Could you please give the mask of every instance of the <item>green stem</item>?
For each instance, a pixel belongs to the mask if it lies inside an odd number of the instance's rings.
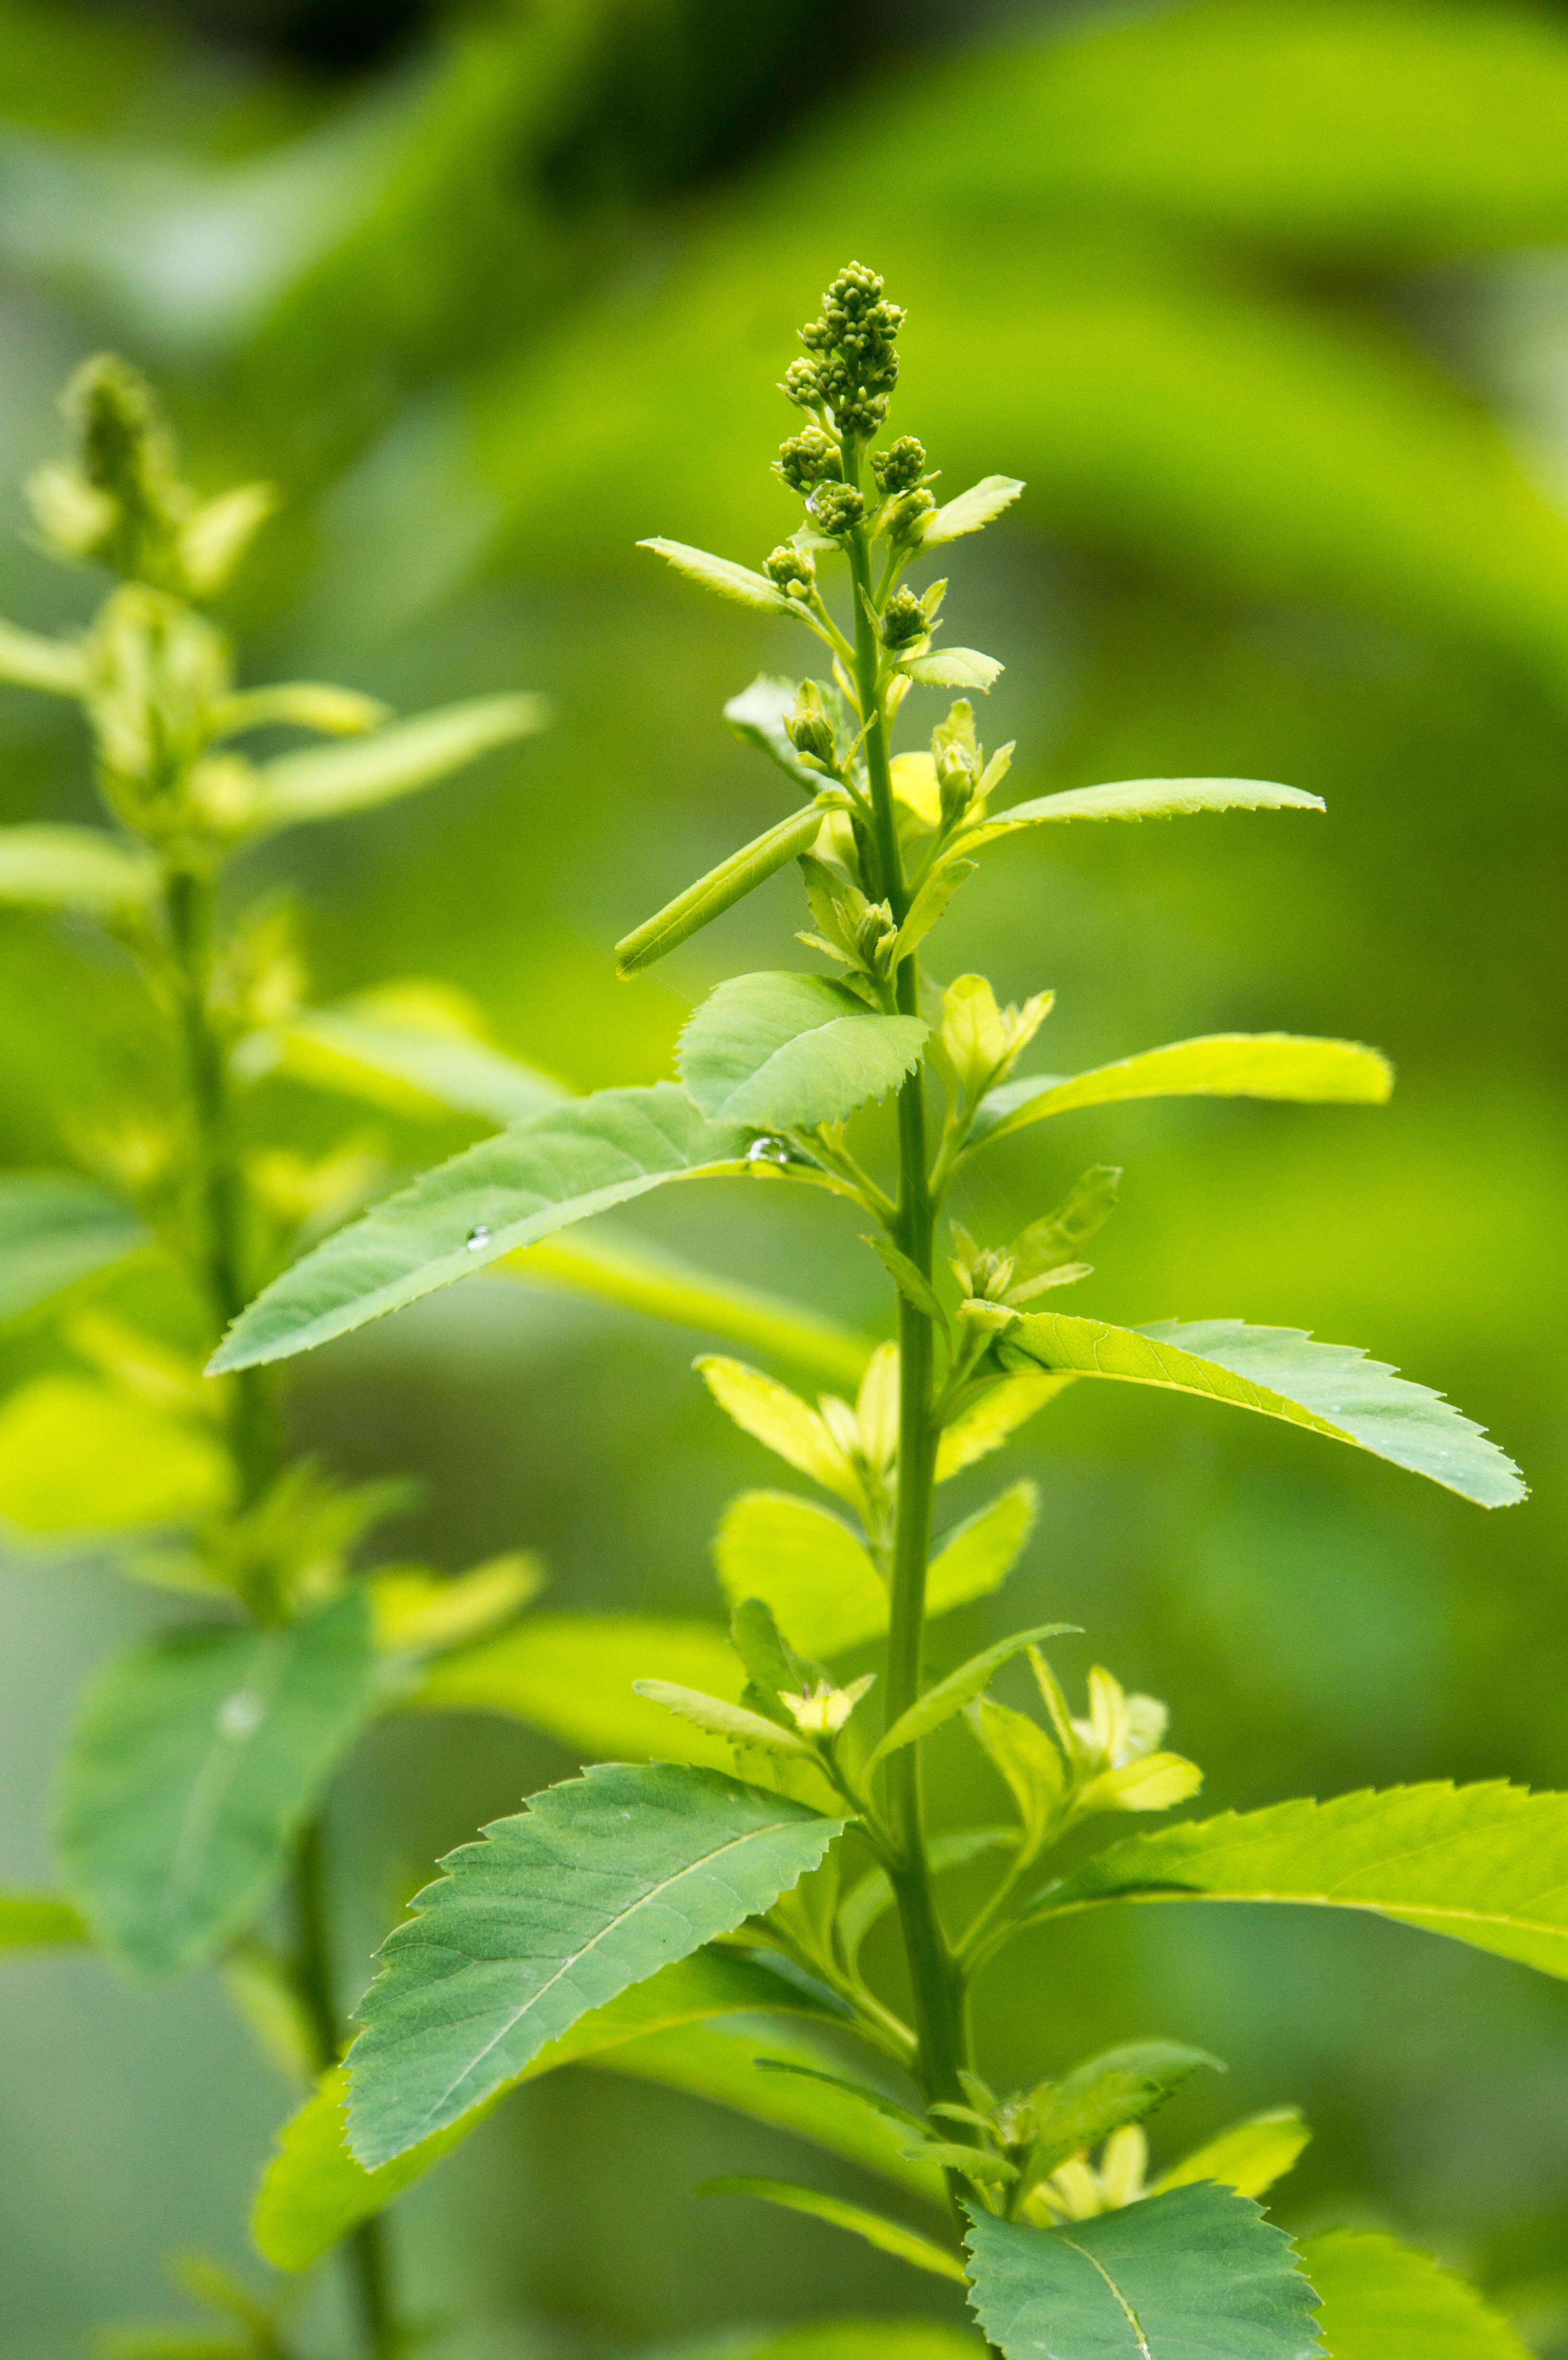
[[[343,2043],[336,2000],[334,1962],[328,1910],[323,1834],[320,1818],[308,1821],[298,1842],[294,1881],[297,1936],[296,1981],[311,2029],[318,2073],[338,2063]],[[365,2353],[371,2360],[395,2360],[401,2344],[392,2300],[385,2223],[374,2215],[353,2232],[344,2247]]]
[[[912,1743],[889,1756],[886,1773],[887,1819],[894,1853],[889,1872],[898,1909],[910,1977],[919,2051],[916,2070],[929,2102],[965,2102],[962,2074],[969,2062],[964,1987],[936,1910],[925,1837],[920,1746]],[[900,1294],[898,1309],[900,1379],[898,1486],[891,1574],[891,1613],[887,1661],[886,1708],[889,1723],[915,1703],[922,1686],[925,1596],[937,1432],[933,1411],[934,1337],[931,1318]],[[881,652],[871,606],[869,553],[864,527],[849,536],[850,566],[855,592],[855,668],[882,891],[898,923],[909,908],[897,829],[887,725],[881,696]],[[919,1069],[903,1084],[898,1096],[899,1179],[895,1230],[899,1247],[928,1281],[931,1273],[934,1213],[929,1185],[923,1083]],[[911,957],[898,971],[898,1006],[905,1013],[919,1011],[919,972]],[[854,484],[859,470],[852,444],[844,449],[844,478]]]

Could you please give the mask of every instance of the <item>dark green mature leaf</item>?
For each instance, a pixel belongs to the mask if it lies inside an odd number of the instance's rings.
[[[821,977],[783,971],[766,971],[732,978],[720,985],[692,1017],[681,1038],[681,1076],[693,1100],[710,1119],[760,1129],[809,1127],[842,1119],[896,1086],[914,1065],[930,1030],[922,1019],[874,1013],[847,987]]]
[[[926,2272],[963,2281],[965,2274],[957,2256],[925,2235],[858,2205],[807,2187],[769,2179],[731,2176],[703,2182],[697,2192],[712,2196],[749,2196],[814,2217],[862,2237],[876,2247]]]
[[[102,830],[47,824],[0,828],[0,903],[70,912],[105,921],[146,909],[158,890],[157,863],[141,849]]]
[[[1425,2255],[1377,2233],[1334,2232],[1305,2242],[1301,2258],[1322,2302],[1321,2326],[1330,2360],[1529,2360],[1528,2348],[1508,2322],[1490,2310],[1474,2287]]]
[[[1486,1507],[1515,1503],[1527,1494],[1518,1469],[1478,1426],[1432,1390],[1405,1380],[1356,1349],[1320,1343],[1296,1329],[1250,1327],[1237,1321],[1168,1322],[1132,1330],[1085,1318],[1046,1313],[1025,1316],[1005,1331],[1004,1353],[1024,1355],[1043,1368],[1081,1376],[1108,1378],[1181,1392],[1269,1415],[1343,1441],[1422,1475]]]
[[[1197,1899],[1292,1903],[1366,1910],[1462,1940],[1560,1977],[1568,1977],[1568,1795],[1531,1793],[1498,1781],[1462,1787],[1436,1782],[1405,1788],[1355,1793],[1323,1803],[1296,1799],[1259,1811],[1181,1824],[1114,1844],[1040,1897],[1028,1915],[1032,1922],[1105,1902]]]
[[[971,1134],[972,1144],[998,1140],[1050,1116],[1101,1105],[1144,1098],[1195,1096],[1244,1097],[1303,1103],[1384,1104],[1392,1089],[1392,1069],[1381,1054],[1360,1043],[1284,1034],[1236,1034],[1203,1036],[1158,1047],[1069,1078],[1029,1076],[1003,1084],[982,1101]]]
[[[255,802],[250,825],[256,834],[369,809],[446,778],[494,748],[537,732],[548,723],[549,710],[544,699],[528,694],[481,698],[427,713],[356,741],[283,756],[259,767],[255,775]]]
[[[92,1932],[78,1910],[62,1896],[47,1893],[12,1892],[0,1893],[0,1950],[51,1947],[81,1947],[92,1944]]]
[[[1115,2049],[1081,2065],[1059,2083],[1044,2083],[1031,2094],[1036,2131],[1023,2176],[1029,2186],[1072,2157],[1094,2147],[1123,2125],[1142,2119],[1202,2066],[1224,2070],[1217,2060],[1203,2051],[1177,2043],[1152,2041]]]
[[[284,1273],[235,1322],[211,1364],[212,1373],[280,1360],[315,1347],[481,1269],[572,1223],[672,1182],[744,1167],[746,1134],[707,1124],[681,1089],[664,1083],[651,1087],[612,1090],[549,1109],[455,1156],[334,1236]]]
[[[974,2310],[988,2338],[1008,2360],[1312,2360],[1323,2351],[1313,2328],[1314,2290],[1298,2268],[1291,2243],[1250,2200],[1210,2184],[1155,2197],[1059,2230],[1047,2231],[975,2213],[969,2238]]]
[[[148,1243],[148,1232],[131,1207],[92,1181],[71,1174],[13,1173],[0,1175],[0,1319],[9,1318],[29,1309],[78,1281],[112,1265]]]
[[[565,2035],[542,2049],[516,2077],[459,2119],[371,2172],[349,2150],[344,2134],[349,2074],[343,2065],[332,2069],[283,2129],[257,2194],[251,2229],[261,2254],[276,2267],[298,2272],[310,2267],[361,2222],[372,2217],[419,2180],[478,2125],[512,2088],[567,2064],[589,2060],[620,2046],[719,2016],[775,2011],[837,2023],[836,2012],[761,1965],[715,1950],[702,1950],[670,1964],[578,2020]]]
[[[254,1917],[284,1863],[289,1843],[336,1764],[375,1708],[376,1671],[367,1601],[354,1590],[296,1625],[256,1632],[207,1629],[159,1637],[113,1665],[90,1690],[67,1757],[58,1838],[65,1880],[100,1940],[134,1973],[147,1980],[171,1975],[201,1962]]]
[[[386,1963],[361,2007],[364,2028],[351,2053],[351,2140],[358,2158],[372,2169],[442,2128],[485,2099],[590,2010],[768,1906],[821,1860],[844,1823],[712,1771],[663,1764],[642,1767],[607,1765],[542,1793],[520,1815],[491,1824],[482,1841],[448,1856],[443,1878],[415,1898],[413,1921],[394,1930],[380,1953]]]

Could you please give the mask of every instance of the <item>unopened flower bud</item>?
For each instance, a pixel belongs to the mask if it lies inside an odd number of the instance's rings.
[[[888,903],[885,901],[869,907],[863,912],[855,926],[855,938],[856,951],[868,971],[877,972],[884,961],[886,950],[896,936],[898,930]]]
[[[864,518],[865,505],[862,494],[842,482],[824,482],[813,494],[808,505],[812,519],[822,532],[832,538],[841,537],[857,527]]]
[[[936,503],[929,490],[921,488],[905,494],[890,504],[884,513],[882,523],[894,547],[905,549],[919,543],[922,535],[926,518],[935,512]]]
[[[833,727],[814,682],[807,681],[800,685],[795,705],[785,721],[786,732],[796,751],[830,769],[836,767],[836,747]]]
[[[800,599],[807,599],[815,584],[814,568],[809,556],[789,544],[783,544],[774,550],[765,563],[765,571],[768,578],[788,595]]]
[[[894,649],[907,647],[926,638],[930,626],[921,600],[907,587],[900,587],[889,599],[881,619],[881,634],[886,645]]]
[[[999,1300],[1005,1294],[1014,1273],[1014,1263],[1011,1256],[1002,1251],[988,1249],[982,1251],[974,1262],[971,1282],[975,1296],[990,1301]]]
[[[813,425],[804,428],[800,434],[787,439],[781,445],[776,470],[790,488],[805,496],[820,484],[842,477],[840,453],[831,437],[821,428]]]
[[[834,1736],[844,1728],[859,1701],[874,1683],[875,1675],[867,1675],[842,1688],[819,1681],[813,1688],[800,1692],[780,1691],[780,1699],[791,1714],[797,1729],[806,1735]]]
[[[872,454],[871,467],[877,485],[885,495],[897,495],[911,491],[920,486],[926,464],[926,453],[917,438],[906,435],[898,438],[885,450]]]
[[[978,760],[963,746],[950,745],[938,751],[935,764],[942,818],[950,825],[962,817],[973,803],[978,785],[980,770]]]
[[[801,355],[789,364],[779,388],[789,400],[803,408],[814,407],[822,399],[817,367],[811,360]]]

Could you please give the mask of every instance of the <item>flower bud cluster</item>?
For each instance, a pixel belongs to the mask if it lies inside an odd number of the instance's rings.
[[[931,626],[922,599],[907,587],[899,587],[888,600],[881,618],[881,634],[886,644],[891,649],[906,649],[928,638]]]
[[[764,570],[770,581],[787,595],[800,600],[808,600],[815,585],[814,567],[809,555],[787,543],[774,549],[765,563]]]
[[[907,435],[899,438],[882,451],[872,454],[870,464],[879,489],[887,497],[910,492],[921,485],[926,466],[926,453],[917,438]]]
[[[821,485],[808,502],[808,512],[818,530],[830,538],[840,538],[853,530],[865,518],[864,497],[857,490],[841,482],[830,481]]]
[[[805,368],[796,363],[785,383],[793,399],[814,402],[830,410],[840,433],[855,441],[868,440],[882,424],[898,375],[897,336],[905,316],[903,308],[884,300],[882,276],[853,262],[835,278],[824,294],[822,316],[799,333],[811,358]]]
[[[796,752],[836,773],[837,753],[833,728],[816,683],[809,679],[800,684],[794,705],[785,721],[786,732]]]
[[[843,479],[840,453],[832,437],[816,424],[808,426],[781,444],[776,471],[789,486],[804,497],[821,484]]]

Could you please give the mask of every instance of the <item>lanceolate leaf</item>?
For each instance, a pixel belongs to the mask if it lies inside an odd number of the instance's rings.
[[[0,1319],[14,1317],[80,1280],[112,1266],[148,1242],[148,1232],[130,1206],[89,1180],[71,1174],[14,1173],[0,1176]]]
[[[381,1952],[386,1963],[360,2011],[365,2027],[351,2054],[351,2141],[361,2162],[373,2169],[446,2126],[491,2094],[589,2011],[768,1906],[821,1860],[844,1823],[709,1770],[661,1765],[603,1766],[536,1797],[528,1810],[494,1825],[443,1863],[444,1877],[416,1898],[414,1920],[394,1931]]]
[[[277,1033],[262,1035],[247,1061],[255,1068],[280,1071],[292,1078],[366,1098],[378,1104],[419,1110],[421,1101],[471,1114],[505,1126],[568,1098],[564,1085],[479,1040],[399,1024],[351,1009],[301,1011]]]
[[[552,1109],[464,1152],[326,1241],[276,1280],[234,1324],[211,1364],[213,1372],[280,1360],[320,1345],[524,1248],[566,1226],[669,1183],[744,1166],[745,1134],[706,1124],[681,1090],[666,1083],[650,1088],[613,1090]]]
[[[345,2142],[347,2070],[334,2067],[284,2128],[258,2192],[252,2227],[257,2246],[273,2267],[296,2271],[309,2267],[358,2223],[378,2212],[470,2134],[512,2088],[566,2064],[589,2059],[627,2043],[729,2013],[771,2011],[838,2021],[835,2014],[762,1966],[715,1950],[702,1950],[671,1964],[579,2020],[563,2038],[542,2049],[517,2077],[460,2119],[371,2172],[356,2160]]]
[[[831,1657],[886,1629],[889,1594],[864,1545],[839,1516],[798,1495],[762,1491],[743,1493],[727,1507],[714,1539],[714,1555],[721,1585],[732,1606],[756,1597],[769,1607],[783,1634],[799,1652],[811,1658]]]
[[[1568,1795],[1538,1794],[1497,1782],[1458,1788],[1445,1783],[1348,1795],[1325,1803],[1294,1800],[1259,1811],[1183,1824],[1116,1843],[1041,1896],[1029,1914],[1033,1921],[1105,1902],[1196,1899],[1293,1903],[1365,1910],[1443,1934],[1561,1977],[1568,1977]]]
[[[157,864],[142,850],[100,829],[38,825],[0,828],[0,903],[67,911],[104,921],[146,908],[158,890]]]
[[[874,1749],[865,1766],[866,1776],[891,1753],[926,1737],[982,1692],[998,1669],[1029,1646],[1073,1630],[1077,1627],[1057,1623],[1019,1632],[988,1647],[930,1688],[895,1721]]]
[[[79,1947],[92,1944],[92,1934],[81,1913],[64,1897],[51,1894],[0,1892],[0,1950],[49,1947]]]
[[[1010,2360],[1313,2360],[1322,2351],[1312,2317],[1316,2299],[1288,2239],[1248,2199],[1210,2184],[1153,2198],[1051,2232],[975,2213],[969,2239],[974,2309],[987,2338]]]
[[[981,530],[1017,499],[1025,487],[1020,481],[1000,475],[986,477],[927,516],[921,538],[926,547],[939,545]]]
[[[1300,1330],[1248,1327],[1238,1321],[1169,1322],[1136,1330],[1048,1312],[1025,1317],[1007,1330],[1003,1348],[1055,1371],[1141,1383],[1185,1393],[1276,1417],[1355,1446],[1422,1475],[1485,1506],[1509,1504],[1526,1496],[1517,1468],[1477,1426],[1431,1390],[1398,1377],[1388,1366],[1369,1360],[1357,1349],[1318,1343]]]
[[[1029,1418],[1073,1381],[1071,1375],[1056,1375],[1036,1368],[1024,1369],[989,1387],[959,1411],[939,1438],[934,1480],[941,1483],[1002,1446]]]
[[[1082,2065],[1058,2084],[1043,2086],[1031,2096],[1037,2133],[1024,2172],[1026,2184],[1033,2184],[1069,2158],[1096,2145],[1123,2125],[1142,2119],[1202,2066],[1218,2067],[1218,2060],[1198,2049],[1170,2042],[1146,2042],[1110,2051]]]
[[[1032,1076],[1003,1084],[982,1101],[971,1135],[972,1145],[1006,1137],[1042,1119],[1084,1108],[1141,1098],[1190,1096],[1246,1097],[1301,1102],[1379,1104],[1388,1100],[1393,1074],[1382,1054],[1359,1043],[1281,1034],[1217,1034],[1169,1044],[1069,1078]]]
[[[691,1019],[681,1039],[681,1076],[693,1100],[711,1120],[760,1130],[809,1127],[843,1119],[868,1100],[881,1098],[915,1064],[930,1028],[919,1018],[874,1013],[844,986],[818,976],[766,970],[732,978],[720,985]]]
[[[542,698],[525,694],[482,698],[430,712],[356,741],[286,755],[261,766],[256,773],[252,831],[267,832],[301,822],[322,820],[376,806],[445,778],[497,747],[536,732],[546,725],[549,711]]]
[[[64,1878],[97,1937],[136,1974],[150,1979],[174,1974],[206,1959],[253,1918],[284,1863],[288,1847],[337,1761],[366,1720],[376,1701],[376,1665],[366,1601],[354,1590],[306,1621],[258,1633],[201,1629],[155,1640],[113,1666],[90,1692],[67,1757],[59,1834]]]
[[[943,1536],[928,1572],[928,1612],[940,1613],[995,1590],[1010,1572],[1033,1529],[1038,1496],[1035,1485],[1027,1480],[1017,1483]]]
[[[1302,2247],[1302,2262],[1323,2302],[1321,2326],[1330,2360],[1529,2360],[1529,2350],[1512,2327],[1487,2306],[1476,2289],[1428,2256],[1377,2233],[1334,2232],[1309,2240]]]
[[[692,1761],[728,1770],[735,1765],[730,1745],[682,1721],[633,1691],[635,1680],[661,1677],[738,1702],[741,1668],[721,1629],[710,1623],[650,1618],[533,1615],[495,1638],[446,1656],[427,1669],[419,1686],[402,1699],[405,1710],[493,1711],[519,1718],[585,1755]]]
[[[1239,2122],[1170,2168],[1153,2183],[1152,2193],[1210,2180],[1250,2197],[1259,2197],[1292,2167],[1311,2140],[1311,2133],[1296,2109],[1279,2109]]]
[[[1191,778],[1126,781],[1065,791],[1019,803],[990,815],[963,834],[963,844],[970,848],[1033,825],[1078,819],[1138,821],[1148,818],[1234,809],[1325,809],[1320,797],[1275,782],[1243,780]]]
[[[727,598],[768,613],[791,613],[791,603],[770,580],[735,563],[680,542],[658,537],[642,540],[637,545],[663,557],[677,572]]]
[[[804,810],[791,814],[734,853],[615,945],[616,973],[625,979],[658,962],[796,858],[809,851],[821,829],[828,803],[818,800]]]
[[[955,2255],[920,2233],[860,2206],[806,2187],[768,2179],[732,2176],[704,2182],[698,2192],[712,2196],[749,2196],[812,2216],[857,2235],[879,2249],[927,2272],[963,2281],[965,2272]]]
[[[812,1750],[798,1733],[747,1709],[679,1684],[646,1679],[634,1683],[635,1693],[680,1718],[735,1745],[759,1745],[766,1749],[812,1757]]]

